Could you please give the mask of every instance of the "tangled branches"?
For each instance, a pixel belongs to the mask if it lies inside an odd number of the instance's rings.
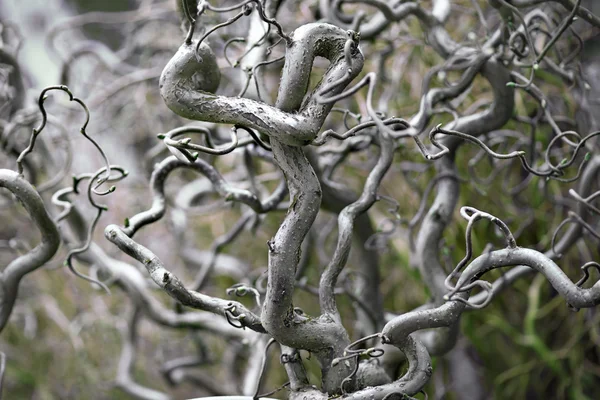
[[[64,263],[77,276],[101,288],[124,305],[107,312],[123,338],[115,386],[139,399],[167,399],[171,396],[153,380],[138,380],[134,370],[145,332],[142,321],[184,332],[186,351],[165,354],[160,372],[170,386],[192,381],[201,394],[268,396],[287,390],[289,398],[393,399],[453,391],[459,398],[489,398],[489,389],[466,349],[470,340],[484,354],[473,328],[461,330],[461,318],[469,328],[487,316],[486,325],[513,332],[503,318],[519,323],[518,316],[496,316],[506,290],[522,290],[525,275],[539,274],[529,290],[524,343],[539,354],[545,365],[522,363],[547,375],[546,365],[556,374],[546,391],[582,399],[594,390],[580,369],[566,380],[563,366],[535,332],[534,320],[548,314],[552,296],[559,296],[572,309],[589,308],[592,322],[600,299],[600,283],[586,284],[598,270],[599,206],[597,139],[600,132],[592,109],[600,84],[589,70],[600,66],[584,52],[600,26],[600,20],[583,0],[396,1],[364,0],[320,0],[317,4],[277,0],[211,1],[174,0],[180,11],[183,36],[168,4],[140,2],[139,12],[83,14],[53,28],[47,41],[63,62],[61,79],[85,87],[86,70],[75,67],[90,54],[95,60],[88,70],[113,83],[78,99],[64,84],[43,89],[38,99],[39,113],[25,108],[21,68],[0,29],[0,85],[0,98],[13,99],[14,107],[0,107],[1,150],[16,159],[17,171],[0,169],[0,184],[22,203],[42,235],[40,244],[12,260],[0,274],[0,331],[7,324],[22,276],[48,264],[62,242],[69,246]],[[70,147],[57,152],[53,141],[73,142],[66,132],[76,109],[86,114],[79,132],[100,154],[103,165],[65,179],[78,163]],[[97,23],[123,24],[124,40],[119,50],[92,40],[59,52],[61,34]],[[62,109],[45,103],[51,90],[70,95]],[[539,309],[540,287],[546,280],[553,289],[543,314]],[[106,212],[111,221],[103,232],[111,247],[93,234]],[[93,139],[89,134],[90,111],[103,113]],[[120,260],[119,251],[136,260],[142,269]],[[126,194],[96,200],[115,191],[114,181]],[[34,125],[28,146],[19,135]],[[539,388],[530,382],[517,393],[529,393]],[[492,389],[500,397],[509,397],[501,384]],[[276,343],[280,349],[279,364],[271,361]],[[109,163],[117,147],[121,166]],[[18,248],[13,239],[5,241],[7,252]],[[162,44],[151,34],[165,28]],[[204,371],[217,364],[223,374]],[[84,273],[75,268],[75,261],[90,270]],[[13,207],[10,195],[2,206]],[[521,311],[516,301],[507,308]],[[169,295],[162,299],[152,288]],[[85,191],[85,202],[75,197]]]

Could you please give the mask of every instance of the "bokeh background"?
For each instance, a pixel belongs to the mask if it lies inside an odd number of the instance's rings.
[[[14,23],[22,37],[18,58],[25,79],[26,107],[33,108],[41,88],[64,83],[90,106],[92,118],[88,131],[97,139],[111,160],[128,168],[130,175],[106,201],[110,209],[101,220],[94,239],[113,256],[129,262],[102,238],[102,229],[110,223],[119,223],[150,205],[148,182],[152,164],[166,155],[155,135],[186,123],[174,115],[161,102],[156,78],[183,38],[174,1],[139,0],[1,0],[0,23]],[[68,272],[62,265],[69,246],[65,244],[50,264],[25,278],[10,323],[0,337],[0,348],[8,357],[3,393],[7,399],[131,399],[113,385],[122,344],[121,323],[132,307],[126,293],[114,287],[110,296]],[[485,309],[466,313],[461,321],[464,334],[458,345],[466,348],[491,399],[594,399],[600,397],[600,313],[594,308],[573,313],[544,279],[538,276],[521,279]],[[519,245],[547,251],[555,229],[566,216],[571,205],[554,201],[576,185],[532,179],[517,200],[505,189],[520,180],[521,166],[515,162],[496,175],[487,162],[478,163],[475,173],[467,166],[477,150],[467,145],[460,150],[457,163],[461,177],[480,177],[462,185],[460,204],[478,207],[503,219],[519,235]],[[182,399],[204,395],[191,378],[173,387],[160,372],[163,362],[198,351],[198,340],[206,347],[207,361],[197,374],[224,386],[231,377],[221,369],[227,344],[223,340],[187,330],[167,329],[145,320],[140,324],[135,379],[140,383]],[[240,207],[226,205],[215,198],[203,198],[187,216],[184,238],[175,229],[181,215],[176,212],[140,232],[138,239],[156,253],[182,277],[192,280],[203,256],[216,238],[228,232],[242,214]],[[387,74],[402,88],[377,107],[386,107],[391,114],[407,118],[417,111],[424,75],[443,60],[424,44],[419,22],[410,20],[401,27],[407,38],[387,62]],[[410,265],[407,229],[397,225],[381,249],[382,283],[386,309],[397,314],[422,305],[429,298],[417,270]],[[41,149],[34,157],[36,165],[60,165],[69,144],[73,150],[73,172],[95,171],[103,163],[89,143],[77,135],[82,116],[67,109],[59,94],[47,101],[49,113],[61,116],[70,143],[56,126],[46,132],[59,153]],[[399,215],[409,218],[417,212],[423,192],[435,174],[431,168],[408,175],[402,172],[401,163],[423,163],[422,157],[409,146],[397,151],[396,165],[385,178],[381,193],[399,200]],[[235,243],[221,251],[241,263],[240,269],[253,279],[261,275],[267,264],[266,242],[274,233],[284,213],[267,214],[257,230],[246,229]],[[38,241],[22,208],[5,200],[0,210],[0,267],[7,264],[18,254]],[[577,93],[548,76],[542,87],[559,113],[575,117],[583,134],[597,128],[597,115],[580,114]],[[453,387],[454,376],[461,373],[461,363],[451,355],[434,360],[435,374],[427,388],[430,398],[467,399]],[[336,235],[335,216],[322,212],[317,222],[319,248],[308,254],[308,283],[317,284],[322,264],[319,252],[331,255]],[[581,29],[585,42],[580,56],[594,94],[600,93],[600,44],[596,31]],[[456,38],[482,33],[469,1],[453,1],[453,14],[447,26]],[[575,246],[559,263],[574,282],[579,278],[579,266],[588,260],[600,260],[596,239],[585,236],[585,246]],[[444,234],[443,252],[448,269],[464,256],[464,222],[457,216]],[[370,171],[372,157],[357,153],[338,173],[339,180],[357,191]],[[288,0],[280,12],[283,25],[288,32],[313,16],[318,2]],[[89,53],[65,62],[66,55],[92,40],[104,44],[106,53],[126,54],[126,66],[117,63],[111,71]],[[225,289],[245,278],[224,273],[213,276],[206,292],[225,298]],[[480,254],[488,243],[502,244],[492,227],[481,224],[474,236],[474,254]],[[96,11],[129,12],[124,18],[94,19],[90,23],[68,25],[71,17]],[[240,157],[236,153],[213,160],[221,172],[236,177]],[[167,192],[176,206],[178,191],[194,179],[191,174],[179,173],[169,181]],[[464,107],[492,96],[485,82],[479,79],[467,95]],[[389,228],[390,214],[385,204],[379,204],[368,213],[382,232]],[[286,381],[276,353],[271,356],[272,372],[263,387],[274,388]],[[310,314],[318,312],[317,299],[298,289],[295,302]],[[536,108],[525,94],[517,91],[517,114],[528,115]],[[269,163],[256,166],[269,189],[276,171]],[[275,67],[267,71],[265,81],[273,97],[276,93],[278,72]],[[34,118],[19,130],[16,147],[26,143]],[[351,299],[341,298],[341,309],[352,327]],[[243,21],[226,31],[228,36],[243,35],[248,25]],[[548,129],[542,127],[536,132],[542,149],[549,145]],[[14,168],[14,157],[0,152],[1,167]],[[240,75],[220,59],[225,74],[234,82]],[[366,96],[360,91],[356,104],[345,104],[359,112]],[[317,62],[314,73],[316,81],[327,64]],[[586,6],[600,14],[599,1],[587,1]],[[169,299],[158,291],[153,294],[171,308]],[[318,381],[317,368],[308,363],[314,382]],[[41,168],[38,172],[43,180],[53,170]],[[211,13],[207,26],[223,19]],[[183,243],[199,252],[191,255],[184,252]],[[526,129],[526,125],[511,122],[510,129]],[[134,66],[139,75],[128,74],[127,66]],[[333,127],[339,120],[335,115],[327,123]],[[449,121],[439,116],[432,124]],[[477,1],[487,11],[487,1]],[[375,68],[374,59],[364,69]],[[224,41],[211,38],[218,47]],[[384,44],[371,43],[369,50]],[[274,396],[286,397],[285,390]]]

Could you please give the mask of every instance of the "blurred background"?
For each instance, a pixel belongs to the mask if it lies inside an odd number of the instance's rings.
[[[96,139],[111,160],[130,171],[113,195],[103,198],[109,209],[100,220],[93,240],[113,257],[135,265],[102,237],[104,226],[121,222],[151,205],[148,183],[153,165],[169,154],[155,135],[188,123],[167,110],[158,92],[158,76],[184,39],[175,1],[129,0],[1,0],[2,48],[10,48],[21,70],[24,94],[10,100],[18,109],[19,124],[10,140],[3,140],[0,167],[14,168],[15,154],[26,145],[33,126],[39,123],[38,95],[45,86],[64,84],[88,105],[92,116],[87,132]],[[24,278],[10,322],[0,337],[0,349],[8,356],[3,391],[6,399],[129,399],[136,398],[115,386],[132,301],[127,291],[111,286],[111,296],[62,267],[67,253],[78,242],[65,243],[50,264]],[[531,276],[517,282],[485,309],[464,314],[459,345],[474,366],[488,399],[594,399],[600,396],[600,315],[595,308],[572,312],[544,279]],[[131,372],[136,382],[179,399],[244,389],[234,367],[224,370],[223,365],[243,365],[254,347],[264,346],[264,342],[245,343],[245,349],[232,350],[234,343],[193,329],[169,329],[145,318],[138,324],[137,355]],[[548,251],[555,229],[574,205],[561,203],[570,188],[577,188],[577,183],[548,182],[535,176],[517,198],[506,189],[522,180],[520,165],[516,162],[494,175],[494,166],[481,161],[474,172],[469,164],[479,150],[465,145],[458,155],[459,174],[472,178],[462,186],[460,204],[478,207],[503,219],[519,236],[518,245]],[[227,204],[214,195],[198,197],[188,194],[195,175],[179,171],[169,181],[166,189],[172,209],[166,218],[139,232],[138,239],[183,278],[193,282],[199,267],[213,254],[215,240],[233,229],[245,209]],[[427,290],[409,259],[409,229],[392,223],[388,205],[378,203],[369,213],[377,232],[385,310],[398,314],[420,306],[428,300]],[[44,103],[53,119],[31,161],[39,183],[52,178],[67,161],[73,173],[95,171],[104,164],[95,149],[78,133],[84,116],[59,92]],[[417,112],[424,75],[443,60],[424,43],[420,24],[411,18],[400,26],[394,54],[383,65],[398,89],[390,95],[378,87],[379,108],[406,119]],[[273,235],[285,213],[277,212],[260,217],[258,227],[246,226],[236,241],[220,248],[215,272],[205,292],[226,298],[226,289],[239,282],[259,280],[267,266],[266,241]],[[433,194],[424,191],[436,173],[428,166],[407,173],[406,163],[425,164],[412,145],[398,150],[394,167],[385,178],[381,193],[399,200],[399,214],[409,220],[418,210],[422,197],[430,205]],[[8,263],[39,240],[22,208],[4,196],[0,211],[0,267]],[[581,112],[581,96],[559,80],[548,77],[541,85],[557,113],[575,120],[582,135],[598,129],[597,104]],[[318,284],[319,271],[336,244],[335,215],[321,212],[313,233],[316,244],[307,254],[307,286]],[[432,399],[468,399],[464,387],[457,390],[452,384],[461,373],[461,357],[434,358],[434,376],[426,389]],[[577,23],[585,47],[579,56],[591,89],[590,99],[600,98],[600,44],[596,29]],[[470,0],[454,1],[448,29],[457,38],[484,34]],[[598,241],[588,234],[558,262],[572,280],[578,281],[582,262],[599,259]],[[277,17],[288,32],[318,15],[318,1],[287,0]],[[457,216],[444,234],[443,254],[449,270],[464,256],[466,223]],[[339,181],[358,192],[372,167],[372,154],[356,153],[337,174]],[[169,378],[161,371],[167,361],[199,353],[204,361],[201,367]],[[232,182],[240,181],[243,155],[237,152],[221,157],[208,157]],[[242,74],[219,56],[224,77],[219,91],[233,96],[243,84]],[[210,37],[210,44],[221,51],[227,38],[246,35],[249,21],[244,19]],[[275,187],[279,171],[269,162],[255,161],[262,189],[268,191]],[[276,388],[287,380],[275,351],[270,356],[271,372],[263,384],[265,391]],[[503,242],[490,226],[476,229],[473,254],[481,254],[487,244]],[[466,95],[465,108],[492,95],[487,83],[479,78]],[[318,301],[312,294],[298,289],[295,303],[312,315],[318,314]],[[265,68],[264,84],[271,99],[276,96],[280,64]],[[517,114],[530,116],[536,109],[524,92],[517,92]],[[340,308],[352,327],[352,299],[342,296]],[[352,111],[364,111],[364,92],[357,93],[357,100],[343,102]],[[536,131],[542,150],[549,144],[548,127]],[[160,291],[152,289],[152,295],[174,311],[173,302]],[[486,1],[477,1],[491,22],[497,17]],[[224,20],[224,16],[212,13],[203,21],[208,27]],[[225,139],[230,128],[204,124]],[[365,51],[380,51],[384,44],[375,41],[364,44]],[[318,61],[313,72],[316,81],[328,64]],[[314,383],[319,379],[313,360],[306,363]],[[600,1],[583,1],[595,13],[600,14]],[[340,115],[330,117],[325,128],[340,125]],[[78,202],[90,220],[93,212],[82,198]],[[376,60],[367,58],[366,72],[377,68]],[[511,122],[510,129],[526,130],[528,125]],[[98,274],[97,268],[79,265],[83,272]],[[244,46],[232,46],[231,53],[240,56]],[[431,124],[447,122],[450,118],[439,116]],[[351,255],[349,269],[360,261]],[[61,188],[68,184],[71,175],[64,176]],[[239,300],[253,307],[252,298]],[[285,390],[273,396],[287,398]]]

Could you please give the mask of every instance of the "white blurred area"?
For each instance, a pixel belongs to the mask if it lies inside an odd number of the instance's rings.
[[[18,55],[18,62],[27,66],[27,77],[30,90],[38,91],[44,87],[56,84],[59,79],[59,71],[58,60],[50,55],[48,51],[45,38],[50,27],[62,19],[68,18],[71,14],[70,9],[62,0],[1,0],[0,5],[0,21],[12,22],[18,27],[23,38],[22,46]]]

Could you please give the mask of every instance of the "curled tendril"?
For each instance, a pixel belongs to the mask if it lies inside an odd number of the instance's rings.
[[[252,10],[249,6],[242,11],[224,22],[216,25],[212,28],[205,32],[205,33],[197,42],[195,51],[198,62],[202,61],[199,51],[201,45],[206,38],[211,34],[217,30],[223,27],[230,25],[234,23],[242,17],[250,14]]]
[[[42,90],[38,99],[38,106],[42,116],[42,120],[39,126],[33,129],[29,144],[20,154],[16,161],[19,175],[23,173],[23,161],[26,156],[33,151],[37,137],[45,128],[47,121],[47,111],[45,110],[44,103],[47,98],[47,93],[54,90],[63,91],[69,95],[69,100],[75,102],[81,106],[85,113],[85,120],[80,129],[80,133],[89,141],[94,145],[101,155],[106,165],[104,176],[98,180],[96,186],[92,190],[95,194],[102,195],[110,193],[110,191],[102,192],[98,192],[95,190],[108,180],[110,173],[110,163],[106,155],[103,150],[95,140],[89,136],[86,131],[90,118],[90,114],[89,110],[83,101],[73,95],[67,86],[61,85],[57,86],[49,86]]]
[[[104,211],[108,210],[107,206],[102,204],[96,203],[92,195],[93,191],[92,186],[98,177],[110,170],[110,164],[108,168],[102,168],[92,175],[86,174],[79,176],[73,178],[73,184],[72,188],[74,193],[78,193],[77,188],[79,184],[82,180],[89,179],[89,183],[87,187],[87,197],[91,205],[96,208],[97,212],[89,227],[85,241],[81,247],[70,250],[66,258],[64,263],[74,275],[91,283],[97,284],[109,294],[111,293],[106,284],[79,272],[73,264],[73,257],[88,250],[91,244],[94,232],[98,222]],[[123,173],[114,177],[114,180],[119,180],[127,176],[127,172],[119,167],[118,171],[123,171]],[[112,185],[106,192],[98,193],[99,195],[103,195],[111,193],[116,189]],[[105,179],[105,182],[112,178],[109,174]],[[66,215],[70,211],[70,207],[66,208]]]
[[[236,43],[245,43],[246,39],[242,37],[234,37],[226,41],[223,47],[223,55],[230,67],[235,68],[238,66],[238,61],[234,62],[233,64],[227,55],[227,50],[231,44]]]
[[[203,40],[213,32],[222,27],[232,24],[242,17],[250,15],[254,9],[251,5],[255,6],[262,21],[275,27],[279,36],[285,40],[288,44],[292,44],[292,39],[283,30],[282,26],[273,18],[266,17],[262,2],[258,0],[247,0],[233,6],[220,8],[214,7],[205,0],[201,0],[198,5],[198,15],[202,15],[207,10],[219,13],[230,12],[242,8],[242,11],[235,16],[227,20],[226,22],[219,24],[207,31],[199,41],[196,48],[196,54],[198,54],[198,50]]]
[[[281,56],[281,57],[271,60],[267,60],[260,62],[255,65],[254,66],[251,71],[251,75],[254,79],[257,97],[258,97],[259,101],[263,101],[261,96],[259,83],[258,81],[258,77],[257,70],[262,67],[268,65],[283,61],[285,60],[285,56]]]
[[[270,55],[273,49],[274,48],[280,44],[283,40],[283,38],[279,38],[279,39],[265,49],[265,53],[266,55]]]
[[[343,394],[347,394],[348,392],[345,387],[346,385],[351,384],[358,371],[359,367],[359,354],[353,354],[351,355],[346,357],[346,359],[352,358],[356,359],[353,361],[355,362],[354,367],[350,375],[343,379],[340,385],[340,389]]]
[[[271,146],[261,139],[252,129],[240,125],[236,125],[235,124],[234,129],[241,129],[247,132],[258,145],[264,149],[268,151],[272,151],[272,150]]]
[[[329,103],[333,103],[339,100],[343,99],[352,95],[366,85],[368,85],[367,97],[366,102],[367,111],[373,122],[380,132],[384,133],[393,137],[395,136],[393,132],[380,117],[379,113],[375,112],[372,104],[373,94],[377,79],[377,75],[373,72],[368,73],[364,78],[352,87],[337,95],[329,97],[324,97],[330,92],[340,86],[347,84],[352,69],[350,67],[345,76],[323,87],[317,94],[317,101],[324,104]],[[405,129],[406,125],[405,121],[392,119],[387,121],[397,126],[400,125],[401,129]],[[350,38],[347,43],[351,43],[356,46],[355,38],[350,30]],[[348,51],[346,51],[346,57],[348,58]],[[352,46],[346,46],[347,50]],[[331,137],[334,134],[330,133]]]
[[[436,140],[436,135],[441,134],[455,136],[473,143],[478,146],[489,155],[497,159],[506,159],[519,158],[525,170],[535,175],[564,182],[570,182],[579,178],[585,164],[592,158],[590,153],[586,154],[578,169],[576,176],[572,178],[561,178],[564,174],[564,170],[573,164],[579,152],[588,140],[596,136],[600,135],[600,131],[593,132],[581,139],[578,143],[574,145],[574,151],[569,159],[563,159],[558,166],[552,165],[547,154],[546,161],[550,168],[548,171],[538,171],[531,167],[524,151],[514,151],[508,154],[500,154],[493,151],[482,141],[476,137],[471,135],[456,131],[443,129],[439,123],[430,133],[429,136],[430,142],[437,148],[441,150],[438,153],[430,154],[418,137],[414,137],[415,142],[421,152],[427,160],[435,160],[440,158],[449,153],[449,149],[441,143]],[[579,137],[578,133],[571,131],[563,132],[552,139],[549,145],[546,154],[559,140],[571,135]]]
[[[350,129],[346,132],[342,134],[338,134],[333,130],[329,129],[329,130],[323,132],[320,137],[317,137],[311,144],[315,146],[321,146],[326,143],[328,138],[332,137],[339,140],[344,140],[350,137],[356,136],[362,130],[376,126],[378,126],[378,122],[374,120],[361,123]],[[386,126],[393,125],[400,125],[399,129],[407,128],[409,126],[407,121],[401,118],[392,117],[381,121],[382,124]],[[344,121],[346,124],[346,119],[348,114],[345,113],[344,117]]]
[[[349,109],[340,108],[336,107],[333,107],[331,111],[331,112],[335,112],[342,113],[343,115],[343,122],[346,129],[349,130],[351,129],[349,125],[348,118],[352,118],[358,123],[360,123],[362,116],[361,114],[352,113]]]
[[[280,356],[280,362],[281,364],[292,363],[301,360],[301,356],[300,356],[299,352],[295,352],[292,354],[282,353]],[[308,359],[310,359],[310,352],[309,355]]]
[[[500,154],[493,151],[482,141],[475,136],[452,130],[443,129],[441,124],[439,124],[429,132],[429,136],[430,142],[437,148],[441,150],[437,153],[432,154],[427,151],[424,145],[417,136],[414,137],[416,145],[427,160],[436,160],[449,153],[449,149],[445,146],[436,140],[436,135],[441,134],[455,136],[473,143],[477,145],[491,156],[500,159],[509,159],[522,156],[526,153],[522,151],[515,151],[508,154]]]
[[[254,296],[257,306],[259,307],[261,306],[260,295],[259,291],[252,287],[242,283],[238,283],[226,289],[226,292],[228,296],[234,295],[240,297],[244,297],[250,293]]]
[[[466,253],[464,257],[447,277],[444,282],[445,286],[451,291],[443,297],[446,301],[455,300],[462,302],[473,308],[483,308],[492,300],[492,285],[486,281],[477,280],[467,285],[461,286],[453,286],[450,281],[459,275],[459,273],[463,268],[472,258],[472,229],[474,224],[481,219],[486,219],[495,224],[504,235],[507,243],[507,247],[512,249],[516,248],[516,242],[512,233],[506,224],[498,218],[488,213],[480,211],[473,207],[462,207],[460,211],[461,216],[468,221],[465,235],[466,249]],[[459,297],[453,298],[454,294],[472,289],[475,287],[479,287],[488,293],[483,302],[477,304],[467,302],[469,301]]]
[[[53,204],[63,209],[59,215],[54,219],[57,224],[59,222],[68,216],[73,206],[71,201],[63,200],[63,197],[71,193],[79,194],[78,185],[84,180],[91,179],[95,174],[87,173],[74,176],[70,187],[64,188],[59,190],[54,193],[51,200]],[[128,171],[117,165],[111,165],[111,170],[118,173],[107,178],[107,182],[116,182],[121,180],[128,176]],[[106,169],[104,167],[102,171],[103,173]]]
[[[235,304],[231,303],[224,308],[225,314],[227,321],[231,326],[245,330],[245,326],[242,322],[244,319],[246,315],[244,314],[235,315],[236,308],[237,308]],[[234,321],[239,321],[239,324],[234,323]]]
[[[523,27],[524,35],[528,46],[531,51],[535,56],[536,53],[534,43],[529,30],[528,25],[522,13],[516,7],[505,0],[495,0],[512,12],[512,14],[517,16],[521,22]],[[537,62],[532,65],[530,76],[524,84],[516,84],[510,81],[507,85],[511,86],[525,89],[529,87],[533,81],[534,72],[537,68]],[[514,28],[511,15],[508,19],[508,24],[509,29]]]
[[[580,136],[577,132],[571,131],[565,131],[556,136],[551,140],[545,153],[545,159],[547,163],[552,171],[548,175],[552,174],[556,176],[560,176],[564,175],[563,170],[573,164],[579,152],[586,142],[596,136],[600,135],[600,131],[596,131],[589,134],[583,138],[576,144],[572,143],[567,139],[569,136],[573,136],[579,140]],[[559,140],[563,140],[568,144],[574,147],[571,157],[562,159],[558,166],[553,165],[550,161],[550,151]],[[591,157],[590,153],[587,152],[579,169],[581,170],[582,165],[586,163]],[[570,180],[561,179],[564,182],[569,182]],[[575,178],[576,180],[579,176],[580,170]]]
[[[596,262],[592,261],[585,263],[581,268],[581,269],[584,275],[580,280],[575,283],[576,286],[581,287],[582,287],[584,283],[588,280],[590,276],[589,269],[592,268],[596,269],[596,271],[600,273],[600,264]]]
[[[374,333],[376,334],[369,335],[349,344],[344,350],[344,356],[336,358],[332,360],[332,367],[342,362],[350,359],[354,359],[355,364],[352,372],[341,383],[340,388],[343,394],[347,393],[345,386],[351,383],[358,372],[359,364],[359,360],[362,358],[377,358],[383,356],[384,350],[380,348],[354,349],[353,348],[369,340],[377,337],[381,338],[381,333]]]
[[[469,307],[473,309],[483,309],[490,303],[493,298],[493,285],[489,282],[481,280],[477,280],[468,285],[456,289],[444,296],[444,300],[449,301],[458,301],[465,304]],[[461,297],[453,297],[457,292],[462,291],[470,290],[475,287],[479,287],[487,293],[487,294],[484,298],[480,303],[476,303],[468,300]]]
[[[518,58],[524,58],[528,57],[530,53],[530,49],[527,45],[527,40],[526,35],[520,31],[516,31],[511,34],[508,43],[509,48],[516,54]]]
[[[158,138],[163,140],[163,141],[172,154],[182,161],[187,162],[194,162],[198,156],[197,152],[201,152],[214,155],[222,155],[230,153],[238,147],[237,129],[234,127],[231,131],[231,143],[220,148],[216,148],[212,139],[210,130],[204,127],[193,126],[191,127],[184,127],[176,128],[164,134],[159,134]],[[192,143],[190,138],[186,138],[174,141],[174,137],[188,133],[200,133],[204,135],[209,146],[204,146]],[[189,153],[193,151],[196,153]]]

